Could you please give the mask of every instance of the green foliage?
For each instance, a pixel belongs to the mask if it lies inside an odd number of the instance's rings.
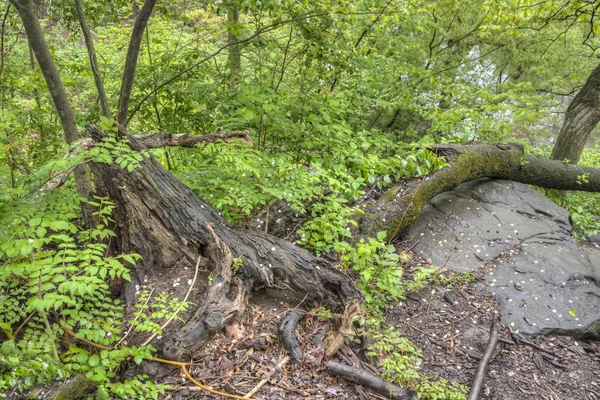
[[[64,334],[62,326],[77,332],[76,337],[106,346],[113,346],[122,334],[123,311],[119,301],[111,298],[107,280],[120,278],[129,280],[129,268],[141,258],[136,254],[123,254],[115,257],[107,256],[108,243],[115,235],[107,226],[112,223],[111,216],[114,205],[102,197],[89,204],[98,208],[95,213],[100,223],[95,229],[82,230],[73,222],[77,215],[79,198],[68,192],[51,193],[32,202],[29,198],[5,198],[1,205],[0,256],[3,265],[0,275],[0,327],[8,340],[4,341],[0,350],[0,394],[12,388],[23,391],[35,385],[43,385],[54,379],[63,379],[74,373],[80,373],[104,385],[104,391],[112,397],[129,398],[135,390],[135,398],[156,398],[157,387],[139,389],[138,381],[110,384],[121,364],[129,358],[139,364],[144,359],[152,358],[151,347],[124,347],[109,351],[88,350],[71,343],[65,352],[59,353],[59,343]],[[139,331],[149,330],[161,333],[156,321],[169,317],[175,308],[185,310],[187,304],[157,296],[151,306],[142,307],[135,324]],[[148,308],[155,311],[149,315],[142,313]]]
[[[381,329],[377,323],[371,326],[368,331],[374,342],[366,354],[377,358],[384,371],[383,378],[402,387],[407,387],[415,390],[418,398],[424,400],[437,400],[441,399],[458,400],[464,400],[468,391],[466,386],[442,379],[435,381],[419,373],[420,366],[422,362],[422,355],[420,349],[398,333],[394,328]]]
[[[158,321],[167,320],[172,318],[179,321],[184,321],[175,314],[177,311],[185,312],[191,303],[181,302],[176,298],[169,298],[168,293],[163,293],[158,295],[152,299],[152,303],[148,304],[150,298],[150,294],[147,290],[143,290],[138,295],[138,302],[135,307],[138,311],[134,312],[135,319],[129,322],[138,332],[150,332],[158,335],[162,334],[162,329]]]

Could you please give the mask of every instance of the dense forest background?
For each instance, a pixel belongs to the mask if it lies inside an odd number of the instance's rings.
[[[317,256],[326,256],[353,278],[365,299],[366,330],[381,331],[386,303],[439,278],[434,268],[423,268],[414,280],[402,280],[402,266],[407,257],[390,245],[397,227],[383,227],[370,237],[355,238],[361,201],[401,181],[425,177],[447,166],[442,158],[425,149],[441,144],[518,143],[527,153],[594,168],[600,167],[596,125],[600,116],[597,2],[582,1],[476,0],[411,1],[395,0],[309,2],[285,0],[220,1],[24,1],[3,2],[0,33],[0,318],[2,344],[0,356],[0,392],[21,391],[81,373],[100,385],[98,397],[155,398],[163,388],[139,378],[116,381],[125,361],[154,358],[152,346],[116,346],[128,331],[160,335],[166,322],[191,305],[165,295],[149,303],[152,293],[137,295],[137,314],[127,314],[120,300],[134,301],[117,287],[130,279],[130,268],[143,260],[126,245],[115,245],[123,236],[118,230],[119,208],[109,190],[84,193],[80,184],[85,177],[96,185],[102,180],[93,165],[105,163],[135,175],[150,155],[236,227],[251,228],[287,239]],[[420,399],[464,398],[465,388],[419,375],[412,358],[392,355],[411,347],[390,332],[379,340],[378,356],[388,379],[419,392]],[[600,199],[596,193],[539,189],[571,212],[576,236],[591,236],[599,231]],[[40,56],[44,55],[26,23],[27,10],[39,20],[50,58],[54,60],[76,123],[76,134],[71,136]],[[101,353],[80,342],[64,343],[65,332],[76,332],[77,337],[106,347]],[[289,218],[282,232],[272,213],[283,211]],[[145,145],[141,149],[122,139],[125,130]],[[574,184],[584,184],[593,177],[582,173]],[[131,49],[134,35],[139,35],[138,49]],[[141,136],[154,133],[155,145]],[[202,277],[209,287],[216,275]],[[237,268],[246,260],[235,256]],[[102,137],[94,136],[94,129],[105,132]]]

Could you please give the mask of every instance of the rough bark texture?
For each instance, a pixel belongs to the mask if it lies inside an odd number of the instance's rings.
[[[57,69],[46,42],[37,15],[35,3],[31,0],[10,0],[18,11],[24,25],[30,45],[36,58],[44,77],[58,113],[64,133],[66,142],[70,144],[79,139],[79,135],[74,114],[72,110]],[[83,165],[75,168],[76,187],[79,194],[86,199],[92,199],[93,189],[87,168]],[[94,220],[91,209],[87,204],[83,204],[84,219],[88,225],[94,225]]]
[[[126,126],[127,122],[128,107],[133,86],[138,57],[144,30],[151,15],[156,0],[145,0],[141,10],[136,17],[127,53],[120,93],[118,108],[118,123],[123,126]]]
[[[99,100],[103,114],[107,118],[111,118],[111,113],[101,74],[97,62],[94,41],[87,23],[83,6],[81,0],[75,0],[77,15],[85,41],[91,68],[95,83],[98,92]]]
[[[416,179],[392,187],[378,200],[365,205],[364,214],[359,220],[359,235],[364,236],[375,236],[378,231],[386,231],[389,238],[401,237],[406,234],[418,217],[423,206],[436,195],[453,189],[462,183],[482,178],[497,178],[562,190],[600,191],[600,170],[568,164],[560,161],[547,159],[525,154],[522,147],[515,144],[499,145],[475,144],[466,146],[454,145],[441,145],[431,148],[433,152],[445,157],[450,165],[423,179]]]
[[[193,147],[199,143],[204,142],[215,142],[219,140],[229,141],[234,140],[239,140],[252,146],[253,143],[248,131],[231,131],[229,132],[219,132],[202,136],[187,134],[173,134],[165,132],[156,133],[144,135],[133,135],[134,138],[148,149],[166,147],[170,146],[175,147]]]
[[[600,120],[600,64],[594,70],[588,78],[585,84],[569,105],[565,116],[565,120],[552,151],[551,158],[555,160],[568,160],[568,163],[577,164],[583,149],[590,134]]]
[[[132,271],[132,282],[126,286],[126,298],[134,297],[135,286],[144,280],[183,266],[193,268],[198,254],[209,256],[215,235],[229,250],[234,257],[242,259],[243,265],[232,279],[224,274],[224,267],[215,267],[214,271],[205,271],[198,280],[201,284],[200,291],[205,294],[196,302],[204,302],[199,309],[214,310],[198,314],[182,329],[166,343],[162,350],[164,355],[174,359],[182,359],[188,357],[204,344],[210,333],[219,328],[236,314],[226,306],[217,313],[218,303],[211,297],[206,277],[211,272],[215,277],[222,276],[227,285],[227,302],[241,304],[244,300],[236,300],[239,293],[263,288],[271,295],[298,300],[316,300],[338,304],[350,298],[363,297],[348,276],[302,249],[265,233],[235,229],[212,207],[179,181],[152,158],[143,158],[141,166],[130,173],[115,165],[95,164],[91,166],[97,183],[117,206],[115,216],[120,245],[119,251],[139,253],[144,259]],[[104,133],[92,127],[88,130],[94,139],[100,140]],[[133,150],[139,150],[143,147],[133,138],[129,136]],[[243,280],[245,288],[241,288],[237,278]],[[209,307],[206,302],[212,302],[213,306]]]

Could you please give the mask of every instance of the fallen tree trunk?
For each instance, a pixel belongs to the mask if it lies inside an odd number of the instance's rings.
[[[522,146],[516,144],[500,145],[477,144],[469,145],[457,145],[445,144],[432,147],[431,151],[446,158],[448,166],[423,179],[415,179],[393,186],[379,199],[364,205],[364,213],[359,220],[359,235],[363,237],[375,236],[379,231],[386,231],[389,238],[400,238],[406,235],[419,216],[421,210],[426,203],[438,194],[451,190],[463,183],[483,178],[503,179],[550,188],[562,190],[577,190],[593,192],[600,192],[600,170],[592,168],[577,166],[524,153]]]

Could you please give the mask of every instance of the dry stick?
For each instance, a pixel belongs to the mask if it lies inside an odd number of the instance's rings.
[[[481,359],[471,390],[468,397],[468,400],[478,400],[483,386],[488,365],[498,342],[498,336],[499,338],[497,323],[497,315],[494,313],[490,331],[490,338],[484,354]]]
[[[286,356],[280,362],[275,368],[271,374],[265,378],[260,381],[253,389],[244,396],[241,398],[246,399],[248,399],[254,394],[263,386],[267,383],[269,379],[272,375],[278,368],[282,368],[290,359],[290,358]]]
[[[185,303],[190,294],[192,289],[194,286],[196,280],[199,267],[201,259],[201,256],[199,256],[198,259],[195,269],[195,274],[189,289],[185,297],[182,302]],[[181,303],[178,308],[174,314],[160,327],[161,331],[165,331],[164,330],[168,325],[177,315],[181,309]],[[142,346],[148,345],[157,335],[155,332],[154,334],[143,343]]]

